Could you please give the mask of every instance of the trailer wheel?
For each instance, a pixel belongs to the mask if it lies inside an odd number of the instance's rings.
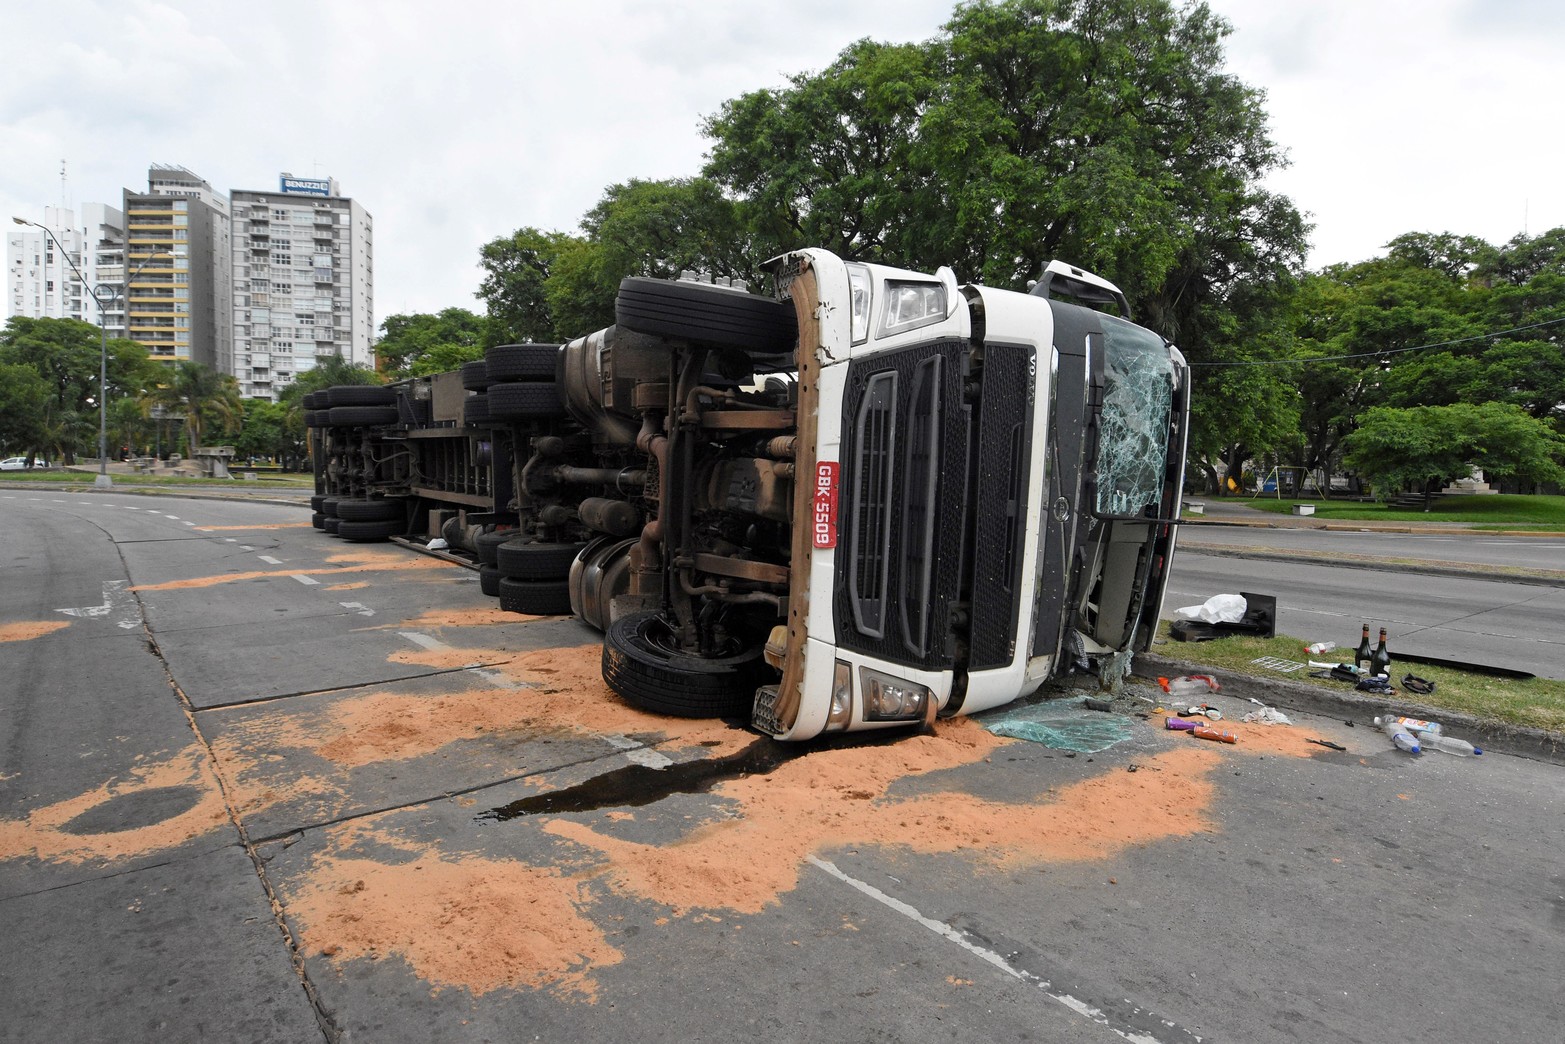
[[[371,385],[340,385],[327,388],[324,401],[317,399],[319,406],[344,407],[393,406],[395,398],[395,390],[387,386]]]
[[[352,498],[339,501],[336,506],[336,514],[340,519],[359,522],[394,520],[400,521],[404,518],[405,510],[402,501],[390,499],[367,499]]]
[[[322,530],[330,535],[336,535],[342,520],[333,515],[326,515],[323,519]]]
[[[463,388],[470,391],[484,391],[491,383],[486,364],[482,359],[463,363],[460,368],[460,379]]]
[[[719,286],[682,280],[665,280],[643,277],[627,277],[621,282],[615,305],[616,323],[629,330],[655,336],[679,338],[703,345],[772,354],[792,350],[797,338],[797,321],[792,304]]]
[[[318,513],[322,511],[322,505],[326,498],[325,494],[318,494],[310,496],[310,502],[311,510]]]
[[[692,718],[750,716],[755,692],[768,675],[759,644],[726,657],[704,658],[681,652],[673,646],[671,633],[665,621],[656,611],[627,614],[612,622],[605,634],[602,659],[602,675],[609,688],[634,706],[653,713]]]
[[[399,519],[393,520],[359,521],[338,518],[337,535],[345,539],[356,542],[382,541],[401,534],[405,528],[405,523]]]
[[[567,580],[525,580],[501,575],[497,585],[500,608],[504,611],[537,616],[569,615],[570,607]]]
[[[561,346],[557,344],[515,344],[495,346],[489,349],[485,356],[487,375],[492,382],[532,381],[555,381]]]
[[[518,535],[516,530],[508,529],[482,533],[473,540],[475,554],[481,565],[491,567],[497,566],[497,547],[513,539]]]
[[[326,516],[318,512],[312,513],[311,522],[312,526],[318,530],[324,530],[324,521]]]
[[[496,597],[500,594],[500,586],[501,577],[497,568],[486,565],[480,567],[479,572],[480,589],[485,596]]]
[[[327,517],[336,517],[337,505],[342,501],[350,498],[334,495],[329,495],[322,498],[318,510]]]
[[[496,546],[496,565],[502,576],[521,580],[544,581],[564,580],[568,576],[572,563],[585,544],[574,543],[560,544],[529,542],[514,539]]]
[[[465,426],[482,427],[488,426],[491,420],[488,395],[481,392],[465,399],[463,405],[463,418]]]
[[[551,382],[537,381],[495,384],[489,388],[489,417],[495,422],[508,422],[565,417],[567,412],[560,386]]]
[[[395,406],[334,406],[328,412],[330,425],[337,427],[352,427],[397,424],[399,415]]]

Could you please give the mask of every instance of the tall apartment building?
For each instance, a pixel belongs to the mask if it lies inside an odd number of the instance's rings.
[[[100,325],[100,312],[91,291],[96,284],[107,283],[123,289],[123,216],[118,209],[99,203],[85,203],[79,223],[73,209],[46,206],[42,223],[53,233],[54,240],[37,227],[12,224],[6,235],[6,315],[34,318],[72,318]],[[123,300],[117,299],[101,317],[106,320],[110,337],[125,336]],[[61,256],[54,239],[65,247],[67,256]]]
[[[229,203],[204,180],[184,167],[155,165],[149,168],[147,192],[123,191],[126,244],[125,264],[135,276],[126,291],[127,336],[143,344],[156,361],[191,361],[228,371],[232,362],[232,337]]]
[[[240,383],[243,396],[276,399],[279,392],[323,357],[337,357],[358,364],[370,363],[374,331],[372,218],[360,203],[342,196],[335,178],[305,179],[282,173],[277,191],[232,190],[231,201],[234,225],[232,259],[233,373]]]

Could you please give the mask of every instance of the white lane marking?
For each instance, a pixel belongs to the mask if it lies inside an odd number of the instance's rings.
[[[1102,1025],[1134,1044],[1160,1044],[1159,1039],[1143,1033],[1128,1032],[1112,1025],[1102,1011],[1068,994],[1054,991],[1049,982],[1014,966],[998,953],[973,943],[962,933],[948,925],[925,916],[914,907],[864,882],[849,876],[832,863],[812,855],[806,858],[813,865],[871,898],[959,946],[1014,978],[1036,985],[1050,997],[1074,1012]]]
[[[603,734],[601,738],[617,749],[625,752],[627,759],[634,763],[655,769],[664,769],[673,764],[671,759],[659,752],[646,747],[643,743],[621,734]]]
[[[224,538],[225,542],[232,542],[237,543],[237,538]]]
[[[520,688],[529,688],[534,686],[528,683],[521,683],[490,670],[473,667],[465,668],[466,673],[473,675],[487,682],[497,688],[513,689]]]
[[[257,556],[260,561],[275,565],[282,564],[282,561],[274,557],[266,555],[259,555]]]
[[[448,651],[453,648],[428,635],[418,632],[398,632],[400,636],[428,650],[435,651]]]
[[[63,504],[68,503],[63,500],[56,500],[58,499],[49,501],[52,503]]]
[[[187,526],[195,526],[197,523],[190,521],[183,521],[183,524]]]
[[[178,516],[173,515],[169,514],[165,514],[164,517],[173,520],[180,520]]]
[[[240,545],[240,549],[247,552],[255,552],[255,547],[248,545]]]
[[[140,625],[140,610],[135,598],[126,588],[128,580],[103,582],[102,591],[103,603],[96,606],[56,609],[60,613],[80,618],[117,617],[114,623],[122,629],[132,629]]]
[[[369,608],[362,603],[358,602],[339,602],[338,604],[345,608],[356,612],[362,616],[375,616],[374,610]],[[262,556],[263,560],[266,556]]]
[[[307,585],[318,585],[319,581],[311,577],[301,574],[292,574],[293,578],[302,584]]]

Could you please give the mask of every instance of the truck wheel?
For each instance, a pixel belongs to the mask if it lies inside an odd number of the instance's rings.
[[[611,623],[605,634],[602,661],[602,676],[610,688],[632,705],[653,713],[682,717],[749,717],[756,690],[768,676],[759,645],[727,657],[705,658],[686,654],[673,647],[670,629],[657,612],[639,612],[626,615]]]
[[[505,422],[566,417],[566,409],[559,385],[551,382],[537,381],[495,384],[489,388],[489,415],[492,421]]]
[[[482,391],[488,388],[491,382],[485,362],[481,360],[462,363],[460,370],[462,387],[467,390],[474,391]]]
[[[710,284],[629,276],[621,282],[615,305],[616,323],[629,330],[655,336],[678,338],[704,345],[765,353],[783,353],[793,348],[797,338],[797,321],[792,304]]]
[[[394,424],[398,422],[398,412],[395,406],[334,406],[328,411],[330,425],[340,427],[355,427]]]
[[[496,549],[496,565],[502,576],[520,580],[543,581],[563,580],[568,577],[571,566],[577,555],[585,545],[577,543],[563,544],[528,542],[513,540],[498,545]]]
[[[337,535],[349,541],[360,542],[382,541],[401,534],[405,528],[405,524],[400,520],[354,521],[338,518]]]
[[[405,509],[402,501],[390,499],[364,499],[353,498],[340,500],[336,506],[336,514],[340,519],[359,522],[394,520],[400,521],[404,518]]]
[[[465,425],[480,427],[487,426],[491,420],[488,395],[482,392],[464,399],[463,419]]]
[[[323,519],[322,530],[330,535],[336,535],[342,520],[333,515],[326,515]]]
[[[327,388],[325,402],[317,400],[320,406],[338,407],[379,406],[393,406],[395,401],[395,390],[389,387],[373,385],[340,385]]]
[[[488,377],[493,382],[534,381],[555,381],[561,345],[555,344],[516,344],[495,346],[486,351],[485,361]]]
[[[322,498],[318,510],[327,517],[336,517],[336,510],[339,503],[349,498],[336,495],[329,495]]]
[[[492,566],[485,565],[480,567],[479,572],[480,587],[483,594],[490,597],[497,597],[500,593],[500,583],[501,577],[497,569]]]
[[[498,582],[498,593],[500,608],[504,611],[537,616],[568,615],[570,611],[568,584],[565,580],[525,580],[502,575]]]
[[[311,521],[312,526],[319,530],[324,530],[324,521],[326,516],[318,512],[312,514]]]
[[[481,565],[491,567],[497,566],[497,549],[500,545],[509,541],[517,536],[516,530],[508,529],[483,533],[476,537],[473,542],[476,556]]]

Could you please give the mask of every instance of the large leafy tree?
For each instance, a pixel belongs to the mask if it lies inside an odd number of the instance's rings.
[[[580,245],[579,239],[566,234],[525,227],[485,244],[480,250],[480,265],[485,274],[476,295],[485,302],[489,321],[488,344],[548,342],[554,337],[556,324],[550,309],[546,286],[562,253]]]
[[[485,339],[485,318],[463,308],[451,307],[434,314],[422,313],[390,315],[382,323],[383,334],[374,348],[382,370],[394,376],[416,375],[451,368],[455,364],[482,356]]]
[[[1468,474],[1471,467],[1480,467],[1488,478],[1514,478],[1529,482],[1556,482],[1565,477],[1565,438],[1514,405],[1502,403],[1464,404],[1407,408],[1376,407],[1366,412],[1358,428],[1345,439],[1345,462],[1374,483],[1378,497],[1422,485],[1427,493]]]
[[[27,365],[0,363],[0,449],[8,454],[14,450],[32,457],[45,452],[48,409],[51,391],[37,371]]]

